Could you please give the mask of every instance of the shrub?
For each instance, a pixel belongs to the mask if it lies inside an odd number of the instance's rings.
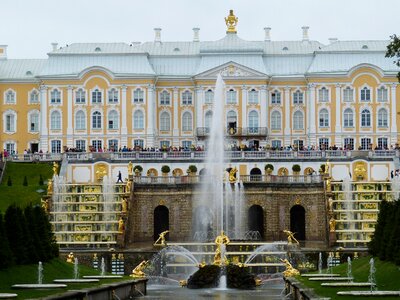
[[[301,169],[300,165],[296,164],[292,166],[292,171],[295,172],[300,172],[301,170]]]
[[[7,186],[12,186],[12,181],[10,176],[9,175],[7,182]]]
[[[320,172],[325,173],[325,164],[321,164],[319,170]]]
[[[23,181],[23,186],[28,186],[28,182],[27,177],[25,174]]]
[[[45,185],[44,184],[43,178],[41,174],[40,173],[39,184],[41,186]]]
[[[197,171],[197,167],[194,165],[189,165],[188,170],[193,173],[196,173]]]
[[[273,165],[271,164],[266,164],[265,166],[265,170],[269,169],[273,171],[274,169]]]
[[[135,173],[136,171],[137,169],[138,171],[141,172],[143,171],[143,167],[139,165],[135,165],[137,166],[133,166],[135,167],[133,169]]]
[[[163,165],[161,169],[162,173],[169,173],[170,171],[170,167],[167,165]]]

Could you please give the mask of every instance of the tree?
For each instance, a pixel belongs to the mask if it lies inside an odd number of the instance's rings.
[[[7,208],[5,215],[5,228],[10,247],[13,254],[15,258],[15,262],[18,264],[22,264],[27,262],[26,250],[25,248],[23,228],[21,224],[23,216],[21,209],[14,204]]]
[[[35,217],[32,205],[28,205],[24,210],[25,220],[26,218],[26,223],[30,225],[28,226],[27,230],[29,235],[29,239],[34,249],[33,248],[33,253],[28,253],[28,256],[30,256],[30,261],[34,263],[38,261],[38,260],[43,261],[45,256],[42,245],[42,241],[41,241],[39,236],[37,220]]]
[[[27,177],[25,174],[23,181],[23,186],[28,186],[28,182]]]
[[[54,257],[58,257],[59,250],[53,233],[51,225],[45,212],[43,208],[39,206],[35,206],[33,209],[33,213],[35,221],[37,228],[38,237],[40,241],[43,251],[43,255],[42,261],[47,261]]]
[[[3,269],[9,267],[13,262],[13,255],[11,250],[9,246],[7,234],[6,234],[4,225],[3,216],[4,215],[0,214],[0,269]]]
[[[395,58],[394,62],[399,68],[400,66],[400,38],[395,34],[391,36],[390,35],[391,40],[390,44],[387,47],[386,55],[384,56],[391,58]],[[397,77],[400,82],[400,72],[398,72]]]
[[[386,221],[385,227],[384,227],[381,239],[380,248],[378,255],[381,260],[388,260],[390,256],[390,254],[389,256],[390,251],[389,247],[392,230],[393,223],[395,215],[394,207],[395,208],[394,202],[389,202],[385,217]]]
[[[382,241],[383,233],[387,223],[387,219],[386,216],[390,208],[390,204],[386,201],[382,201],[381,203],[377,221],[374,234],[371,240],[368,245],[370,254],[374,256],[378,255],[381,249],[381,245]]]

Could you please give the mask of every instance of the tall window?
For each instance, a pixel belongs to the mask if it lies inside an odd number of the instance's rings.
[[[144,101],[144,91],[142,89],[138,88],[135,90],[134,91],[133,97],[134,99],[134,103],[143,103]]]
[[[61,113],[58,111],[54,111],[51,113],[50,120],[50,129],[55,130],[60,130],[61,128]]]
[[[169,148],[170,146],[170,141],[160,141],[160,147],[163,148]]]
[[[205,103],[207,104],[211,104],[213,102],[214,96],[214,92],[210,89],[206,91],[205,94]]]
[[[378,110],[378,127],[384,128],[388,127],[388,113],[386,109],[384,108],[382,108]]]
[[[118,140],[116,139],[112,139],[108,141],[108,148],[109,150],[114,152],[118,151],[119,147],[118,146]]]
[[[354,115],[352,109],[348,108],[344,110],[343,125],[347,128],[354,127]]]
[[[272,140],[271,143],[271,145],[273,149],[277,149],[281,148],[282,143],[281,140]]]
[[[259,92],[254,89],[250,90],[252,91],[249,91],[249,98],[248,103],[251,104],[256,104],[258,103],[259,93]]]
[[[143,130],[144,128],[144,115],[142,111],[140,110],[138,110],[134,112],[133,120],[134,126],[132,127],[136,130]]]
[[[76,150],[84,152],[86,151],[86,141],[84,140],[76,140],[75,144],[76,148]]]
[[[186,91],[182,93],[182,105],[192,105],[192,93],[190,91]]]
[[[14,154],[16,150],[16,144],[13,142],[7,142],[5,146],[5,148],[9,154]]]
[[[162,112],[160,116],[160,130],[163,131],[169,131],[170,129],[170,116],[168,112]]]
[[[144,140],[140,139],[135,139],[134,142],[134,147],[137,148],[135,147],[140,147],[142,150],[144,147]]]
[[[235,104],[237,101],[237,92],[233,89],[231,89],[227,91],[227,104]]]
[[[170,93],[166,92],[168,91],[164,91],[160,93],[160,105],[170,105]]]
[[[119,117],[117,111],[113,110],[111,110],[108,114],[108,129],[118,129],[119,127]]]
[[[252,133],[258,133],[259,121],[259,116],[257,111],[251,111],[249,114],[249,124],[248,122],[249,128],[249,132]]]
[[[108,91],[108,102],[110,103],[114,103],[112,104],[118,103],[118,91],[114,88],[113,88]]]
[[[29,102],[32,104],[39,103],[39,94],[37,90],[34,90],[30,93],[29,98]]]
[[[361,95],[360,100],[365,102],[369,102],[371,99],[371,90],[369,88],[365,87],[361,89]]]
[[[319,113],[319,126],[322,127],[329,127],[329,113],[327,109],[321,109]]]
[[[84,104],[86,101],[86,97],[85,92],[82,88],[78,89],[75,93],[75,102],[78,104]]]
[[[98,151],[102,149],[103,148],[102,144],[102,140],[92,140],[92,146],[95,151]]]
[[[51,152],[54,153],[61,153],[61,140],[52,140],[51,143]]]
[[[343,91],[343,98],[344,102],[352,102],[353,100],[353,89],[349,87],[346,87]]]
[[[344,141],[344,145],[345,149],[350,150],[354,150],[354,138],[345,138]]]
[[[75,116],[75,129],[78,130],[85,130],[86,128],[86,117],[84,112],[80,110],[80,111],[77,112]]]
[[[92,113],[92,128],[95,129],[101,129],[102,127],[102,116],[100,112],[96,111]]]
[[[302,140],[294,140],[293,142],[294,146],[298,149],[302,149],[304,145],[304,141]]]
[[[320,150],[328,150],[329,148],[329,139],[327,138],[320,138],[319,141],[319,146]]]
[[[380,138],[378,138],[378,148],[381,149],[388,149],[388,139],[384,137]]]
[[[293,97],[293,104],[303,104],[304,99],[302,98],[304,98],[304,94],[300,90],[296,90],[298,91],[294,92]]]
[[[16,96],[14,91],[13,91],[10,90],[6,92],[5,99],[5,103],[8,104],[15,104],[16,102]]]
[[[362,138],[361,141],[361,149],[364,150],[371,150],[372,146],[371,142],[371,138]]]
[[[329,100],[329,92],[327,88],[323,87],[320,89],[319,90],[319,102],[328,102]]]
[[[383,86],[379,88],[377,92],[377,101],[380,102],[387,102],[388,100],[388,90],[384,87]]]
[[[212,111],[207,111],[205,115],[205,127],[208,128],[208,131],[211,127],[212,121]]]
[[[296,111],[293,116],[293,126],[294,130],[302,130],[303,128],[303,113],[300,111]]]
[[[57,89],[55,89],[51,91],[50,96],[50,102],[53,104],[57,104],[61,103],[61,92]]]
[[[92,91],[92,103],[96,104],[101,103],[102,103],[102,94],[100,90],[98,89],[96,89]]]
[[[182,130],[185,131],[191,131],[192,129],[192,116],[189,112],[185,112],[182,117]]]
[[[278,111],[273,111],[271,115],[271,129],[274,130],[280,130],[281,128],[281,113]]]
[[[271,93],[271,104],[281,104],[281,93],[277,90],[275,90],[275,91]]]
[[[364,109],[361,113],[361,126],[364,127],[370,127],[371,125],[371,115],[369,110],[368,109]]]
[[[192,143],[192,141],[182,141],[182,146],[183,148],[188,150],[191,149]]]
[[[15,114],[11,113],[7,113],[5,117],[5,131],[8,132],[15,132]]]
[[[39,130],[39,114],[35,112],[34,112],[29,115],[29,131],[32,132],[38,132]]]

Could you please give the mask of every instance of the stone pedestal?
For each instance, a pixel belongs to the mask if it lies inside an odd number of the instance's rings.
[[[334,232],[329,232],[329,246],[331,247],[335,245],[336,241],[336,233]]]

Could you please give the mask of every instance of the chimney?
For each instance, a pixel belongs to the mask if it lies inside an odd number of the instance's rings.
[[[199,42],[199,34],[200,28],[193,28],[193,42]]]
[[[7,45],[0,45],[0,60],[3,59],[7,59]]]
[[[153,40],[157,43],[161,43],[161,28],[154,28],[155,36],[155,40]]]
[[[53,42],[52,44],[51,42],[52,47],[52,51],[56,51],[58,46],[58,43]]]
[[[271,27],[264,27],[265,36],[264,41],[271,41],[270,30],[271,32]]]
[[[328,41],[329,39],[329,44],[330,44],[334,43],[338,41],[338,38],[329,38]]]
[[[308,30],[309,30],[309,26],[303,26],[302,28],[303,36],[302,40],[305,41],[309,41]]]

